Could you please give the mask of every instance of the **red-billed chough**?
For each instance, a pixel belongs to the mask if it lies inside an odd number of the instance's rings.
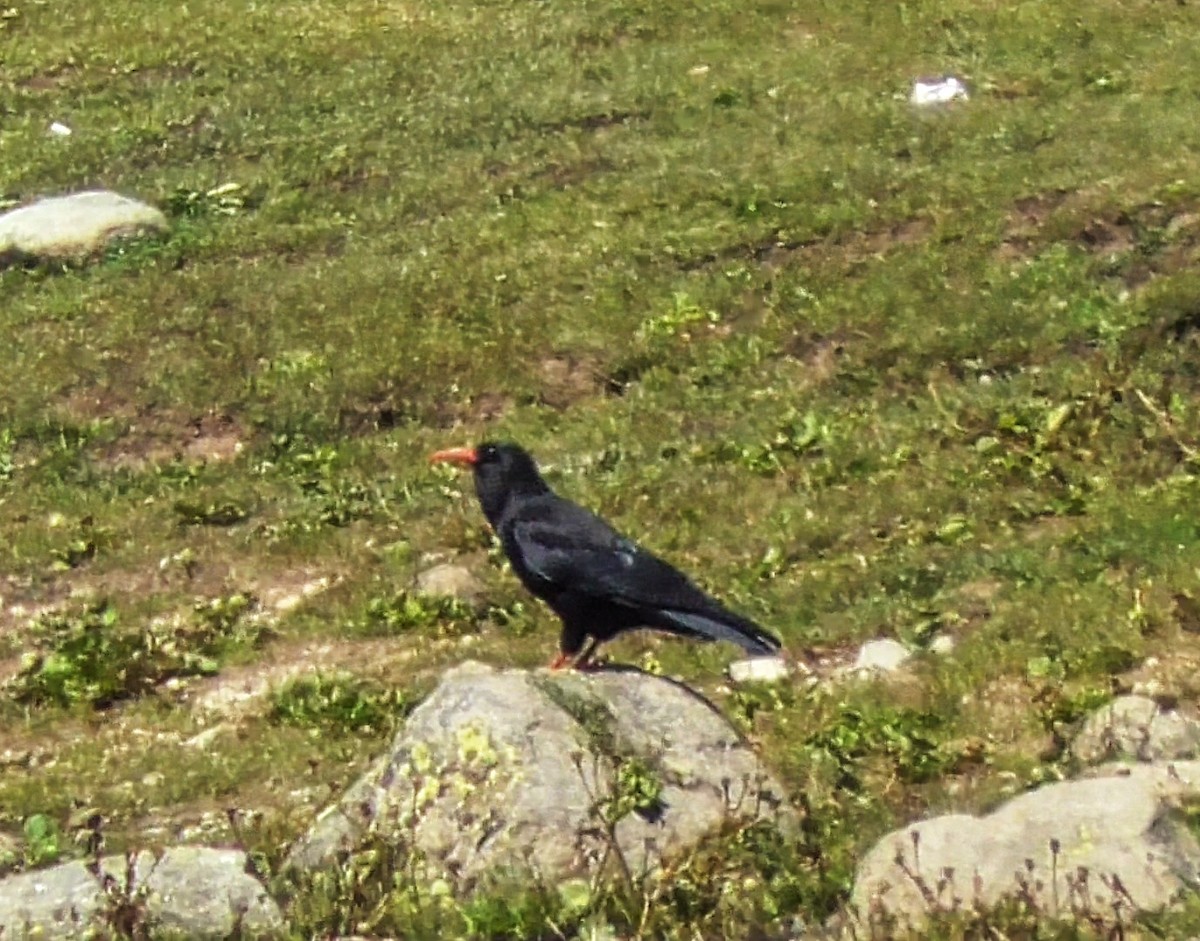
[[[731,611],[703,591],[677,569],[617,532],[602,518],[554,493],[541,476],[532,457],[517,445],[488,442],[473,448],[455,448],[436,452],[430,460],[471,466],[481,507],[520,580],[535,595],[543,599],[563,621],[559,655],[550,666],[556,669],[565,665],[585,666],[599,644],[628,629],[647,627],[703,641],[724,640],[736,644],[751,655],[776,655],[781,642],[750,620]]]

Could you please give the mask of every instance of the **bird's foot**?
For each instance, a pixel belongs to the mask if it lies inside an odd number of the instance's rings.
[[[549,663],[547,668],[552,671],[559,671],[565,669],[571,669],[581,672],[594,672],[600,669],[601,665],[592,659],[590,655],[573,655],[560,653]]]

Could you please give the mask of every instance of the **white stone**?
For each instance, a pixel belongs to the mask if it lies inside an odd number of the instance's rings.
[[[893,639],[878,639],[863,644],[851,669],[855,672],[879,672],[888,673],[898,671],[913,655],[904,645]]]
[[[956,642],[953,636],[948,634],[939,634],[932,639],[929,645],[929,650],[933,653],[940,656],[946,656],[953,652],[956,646]]]
[[[0,256],[14,256],[48,260],[67,260],[95,254],[115,239],[165,232],[169,227],[166,217],[160,210],[143,202],[108,191],[89,191],[71,195],[44,199],[0,215]]]
[[[728,669],[728,673],[731,680],[736,683],[759,682],[777,682],[787,678],[791,674],[793,668],[787,661],[780,657],[754,657],[731,663]]]

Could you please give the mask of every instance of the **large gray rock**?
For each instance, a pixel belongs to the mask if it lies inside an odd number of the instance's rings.
[[[279,931],[283,925],[281,913],[260,882],[247,873],[247,857],[240,851],[185,846],[168,849],[157,862],[149,851],[136,855],[132,880],[127,880],[127,860],[120,855],[102,858],[99,878],[80,860],[0,879],[0,937],[58,939],[106,936],[116,922],[182,937],[226,939],[239,930],[252,937]],[[102,882],[113,880],[106,893]]]
[[[851,905],[871,930],[885,930],[889,936],[918,933],[931,912],[993,907],[1007,896],[1032,896],[1039,909],[1054,917],[1093,914],[1127,919],[1141,911],[1157,910],[1171,903],[1185,888],[1195,887],[1200,876],[1200,846],[1188,827],[1179,803],[1200,796],[1200,761],[1164,765],[1106,766],[1093,778],[1053,784],[1018,796],[987,816],[947,815],[916,823],[888,834],[864,857],[857,870]]]
[[[166,232],[168,221],[160,210],[145,203],[107,191],[89,191],[70,195],[44,199],[0,215],[0,262],[28,260],[57,261],[76,260],[95,254],[116,239]]]
[[[1152,699],[1141,696],[1123,696],[1088,716],[1082,725],[1071,746],[1072,754],[1083,762],[1091,763],[1118,758],[1131,758],[1141,761],[1156,761],[1198,757],[1200,753],[1200,722],[1173,710],[1164,710]]]
[[[591,875],[612,856],[606,820],[628,870],[636,875],[691,846],[727,819],[791,819],[783,807],[782,790],[765,772],[753,751],[709,703],[679,684],[632,670],[561,674],[495,669],[469,662],[448,672],[432,695],[415,710],[389,750],[295,846],[288,862],[300,872],[329,866],[339,854],[374,839],[424,859],[428,880],[443,879],[460,895],[469,893],[488,872],[530,875],[549,883]],[[617,801],[648,780],[662,785],[658,798],[635,812]]]

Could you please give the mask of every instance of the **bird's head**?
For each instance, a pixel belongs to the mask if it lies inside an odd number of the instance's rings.
[[[494,529],[512,497],[520,495],[535,495],[549,492],[549,487],[542,478],[533,457],[517,444],[485,442],[473,447],[453,448],[439,451],[431,456],[431,463],[446,462],[470,467],[474,474],[476,491],[485,515]]]

